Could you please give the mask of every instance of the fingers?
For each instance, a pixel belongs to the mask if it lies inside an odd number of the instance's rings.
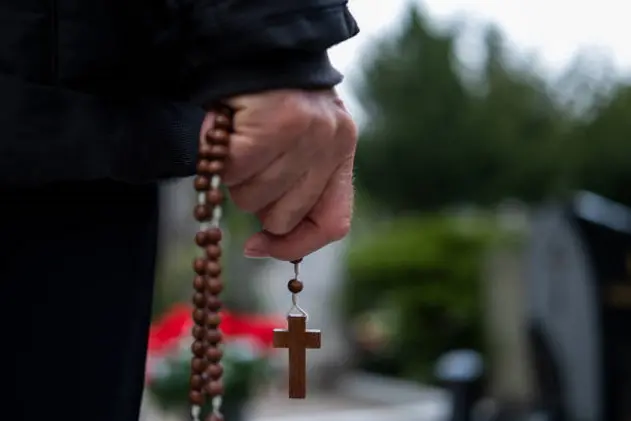
[[[272,234],[279,235],[285,235],[291,232],[310,212],[314,207],[322,195],[325,188],[333,173],[334,168],[314,168],[306,173],[289,191],[269,207],[266,212],[262,212],[257,215],[261,221],[264,230]]]
[[[307,255],[319,249],[332,242],[340,240],[349,232],[352,212],[354,193],[352,183],[353,160],[349,158],[334,174],[329,181],[326,188],[309,215],[305,218],[290,232],[286,235],[278,236],[265,232],[260,232],[251,237],[245,244],[245,255],[251,257],[270,257],[288,261],[297,259]]]
[[[300,184],[300,180],[305,178],[308,170],[302,161],[293,160],[291,155],[283,155],[282,157],[273,162],[271,166],[244,183],[240,184],[229,189],[232,201],[242,210],[251,213],[257,213],[280,198],[295,185]]]

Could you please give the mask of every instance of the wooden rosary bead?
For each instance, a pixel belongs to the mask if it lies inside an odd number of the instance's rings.
[[[203,222],[209,220],[212,215],[212,211],[210,206],[206,205],[196,205],[194,209],[194,215],[195,219],[199,222]]]
[[[196,292],[193,296],[192,300],[194,305],[199,308],[205,307],[207,304],[207,300],[205,295],[201,292]]]
[[[205,338],[211,345],[215,345],[221,342],[222,340],[222,335],[221,331],[217,330],[208,330],[204,333],[206,333]]]
[[[227,145],[229,142],[229,132],[225,129],[217,128],[212,130],[207,134],[207,138],[211,143],[216,144]]]
[[[215,119],[215,126],[226,130],[230,129],[231,125],[230,117],[226,114],[230,114],[228,110],[225,110],[217,115]]]
[[[190,386],[192,390],[201,391],[204,387],[205,382],[203,376],[198,374],[192,374],[190,378]]]
[[[197,340],[196,339],[191,346],[191,350],[193,354],[194,355],[198,357],[203,357],[207,351],[207,346],[204,342]]]
[[[219,325],[221,321],[220,315],[217,313],[207,313],[205,319],[205,325],[209,328],[217,328]]]
[[[222,231],[218,228],[214,227],[207,230],[197,232],[195,237],[195,241],[198,246],[203,247],[211,245],[215,245],[222,240]]]
[[[193,320],[199,325],[203,325],[206,324],[208,318],[205,309],[201,309],[197,308],[199,309],[194,309],[192,316]]]
[[[207,245],[208,243],[208,237],[205,231],[200,231],[196,233],[195,238],[195,242],[199,247],[203,247]]]
[[[219,160],[211,160],[203,159],[198,162],[197,167],[197,173],[204,175],[211,175],[218,174],[222,172],[224,168],[224,163]]]
[[[205,355],[207,360],[211,363],[218,363],[221,359],[223,357],[223,353],[221,349],[216,347],[211,347],[207,349]]]
[[[222,306],[222,303],[219,298],[215,296],[212,296],[207,298],[207,308],[211,311],[216,312],[220,310]]]
[[[213,277],[207,279],[207,290],[210,294],[215,295],[216,295],[220,294],[223,290],[223,284],[222,282],[219,278]]]
[[[219,243],[222,239],[223,235],[221,229],[217,228],[216,226],[205,231],[208,239],[208,244],[215,244]]]
[[[216,261],[209,261],[207,262],[206,263],[206,272],[205,272],[208,276],[215,277],[219,276],[221,274],[222,270],[221,265]]]
[[[215,144],[211,146],[210,154],[212,158],[219,159],[223,159],[227,158],[229,154],[229,150],[227,146],[225,145],[219,144]]]
[[[226,158],[229,154],[229,150],[226,145],[218,144],[202,144],[199,148],[199,156],[207,160],[211,160],[216,159],[221,160]]]
[[[297,279],[293,279],[288,282],[288,288],[291,293],[296,294],[300,293],[303,289],[303,283]]]
[[[194,180],[194,186],[195,190],[200,191],[206,191],[210,189],[211,185],[211,181],[209,177],[203,176],[196,176]]]
[[[214,364],[210,364],[205,371],[206,376],[211,379],[214,380],[218,379],[222,376],[223,372],[223,368],[221,364],[215,363]]]
[[[192,329],[192,334],[193,338],[199,341],[206,339],[207,333],[206,329],[203,327],[199,325],[194,325]]]
[[[212,397],[217,396],[223,394],[223,383],[219,380],[215,380],[210,382],[206,385],[206,391],[208,395]]]
[[[210,145],[206,143],[202,143],[199,145],[198,152],[198,156],[204,159],[208,160],[212,159],[211,152],[211,145]]]
[[[194,259],[193,264],[193,270],[199,275],[203,275],[205,274],[207,261],[206,259],[199,257],[198,257]]]
[[[200,391],[195,390],[191,390],[189,394],[189,400],[191,404],[201,406],[203,405],[205,401],[204,394]]]
[[[208,245],[205,250],[206,256],[210,259],[218,259],[220,258],[222,253],[221,249],[218,245],[214,244]]]
[[[214,205],[218,205],[222,203],[224,198],[223,192],[219,189],[211,189],[213,190],[209,190],[206,194],[206,199],[209,204]]]
[[[194,289],[198,292],[202,292],[205,290],[206,286],[206,281],[204,276],[202,275],[198,275],[194,278],[193,283],[193,285]],[[205,262],[204,260],[203,266],[201,270],[203,271],[205,268]],[[194,265],[195,272],[197,272],[196,268],[196,264],[194,261],[193,267]]]
[[[195,357],[191,360],[191,369],[192,373],[197,374],[203,374],[206,369],[208,365],[207,361],[203,358]]]

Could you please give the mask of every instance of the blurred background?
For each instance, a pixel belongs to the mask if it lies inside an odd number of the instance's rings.
[[[349,2],[362,30],[360,35],[330,52],[333,61],[347,76],[339,91],[359,123],[361,132],[356,168],[357,208],[351,236],[308,257],[303,263],[301,304],[310,312],[309,327],[323,330],[322,350],[308,352],[310,393],[306,402],[286,399],[286,350],[270,350],[270,329],[282,326],[291,302],[285,286],[293,274],[291,264],[243,258],[242,243],[257,227],[256,221],[229,207],[225,226],[226,378],[225,416],[227,421],[396,420],[530,420],[631,421],[631,213],[631,92],[628,17],[622,2],[551,0],[357,0]],[[147,372],[147,390],[142,421],[186,421],[187,349],[181,342],[188,334],[187,320],[196,227],[190,213],[195,199],[190,179],[164,185],[161,253]]]

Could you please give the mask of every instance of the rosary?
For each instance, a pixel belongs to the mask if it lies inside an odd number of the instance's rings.
[[[195,259],[192,266],[196,274],[193,283],[194,292],[193,299],[194,309],[192,316],[195,323],[191,333],[193,337],[189,399],[191,404],[191,417],[193,421],[200,421],[201,411],[206,399],[210,399],[212,411],[205,421],[224,421],[221,411],[223,388],[222,377],[223,369],[220,363],[222,357],[220,321],[219,311],[222,304],[218,297],[223,288],[220,265],[222,232],[219,225],[222,215],[223,193],[221,189],[221,175],[224,168],[224,161],[229,153],[229,134],[232,129],[232,111],[224,107],[213,110],[214,121],[212,129],[200,141],[197,166],[197,175],[194,182],[194,187],[198,194],[197,204],[194,210],[194,217],[201,225],[194,242],[203,250],[203,256]],[[304,399],[306,395],[306,349],[321,348],[320,331],[306,329],[307,314],[297,303],[298,294],[303,290],[303,284],[298,278],[301,259],[292,262],[295,276],[287,284],[292,297],[292,306],[287,315],[287,329],[274,329],[273,344],[274,348],[287,348],[289,355],[289,370],[288,393],[290,399]]]

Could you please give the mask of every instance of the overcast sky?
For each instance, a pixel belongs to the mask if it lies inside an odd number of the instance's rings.
[[[611,56],[617,66],[631,70],[631,26],[629,22],[629,9],[625,0],[425,0],[419,2],[437,21],[448,21],[456,17],[464,18],[475,26],[489,21],[498,24],[517,49],[525,51],[535,51],[549,69],[560,69],[567,63],[579,47],[597,47]],[[359,24],[362,31],[357,37],[333,49],[330,54],[334,64],[346,74],[348,79],[340,88],[341,95],[351,102],[349,84],[352,80],[354,71],[361,62],[361,52],[370,49],[375,39],[395,28],[408,0],[350,0],[350,7]]]

